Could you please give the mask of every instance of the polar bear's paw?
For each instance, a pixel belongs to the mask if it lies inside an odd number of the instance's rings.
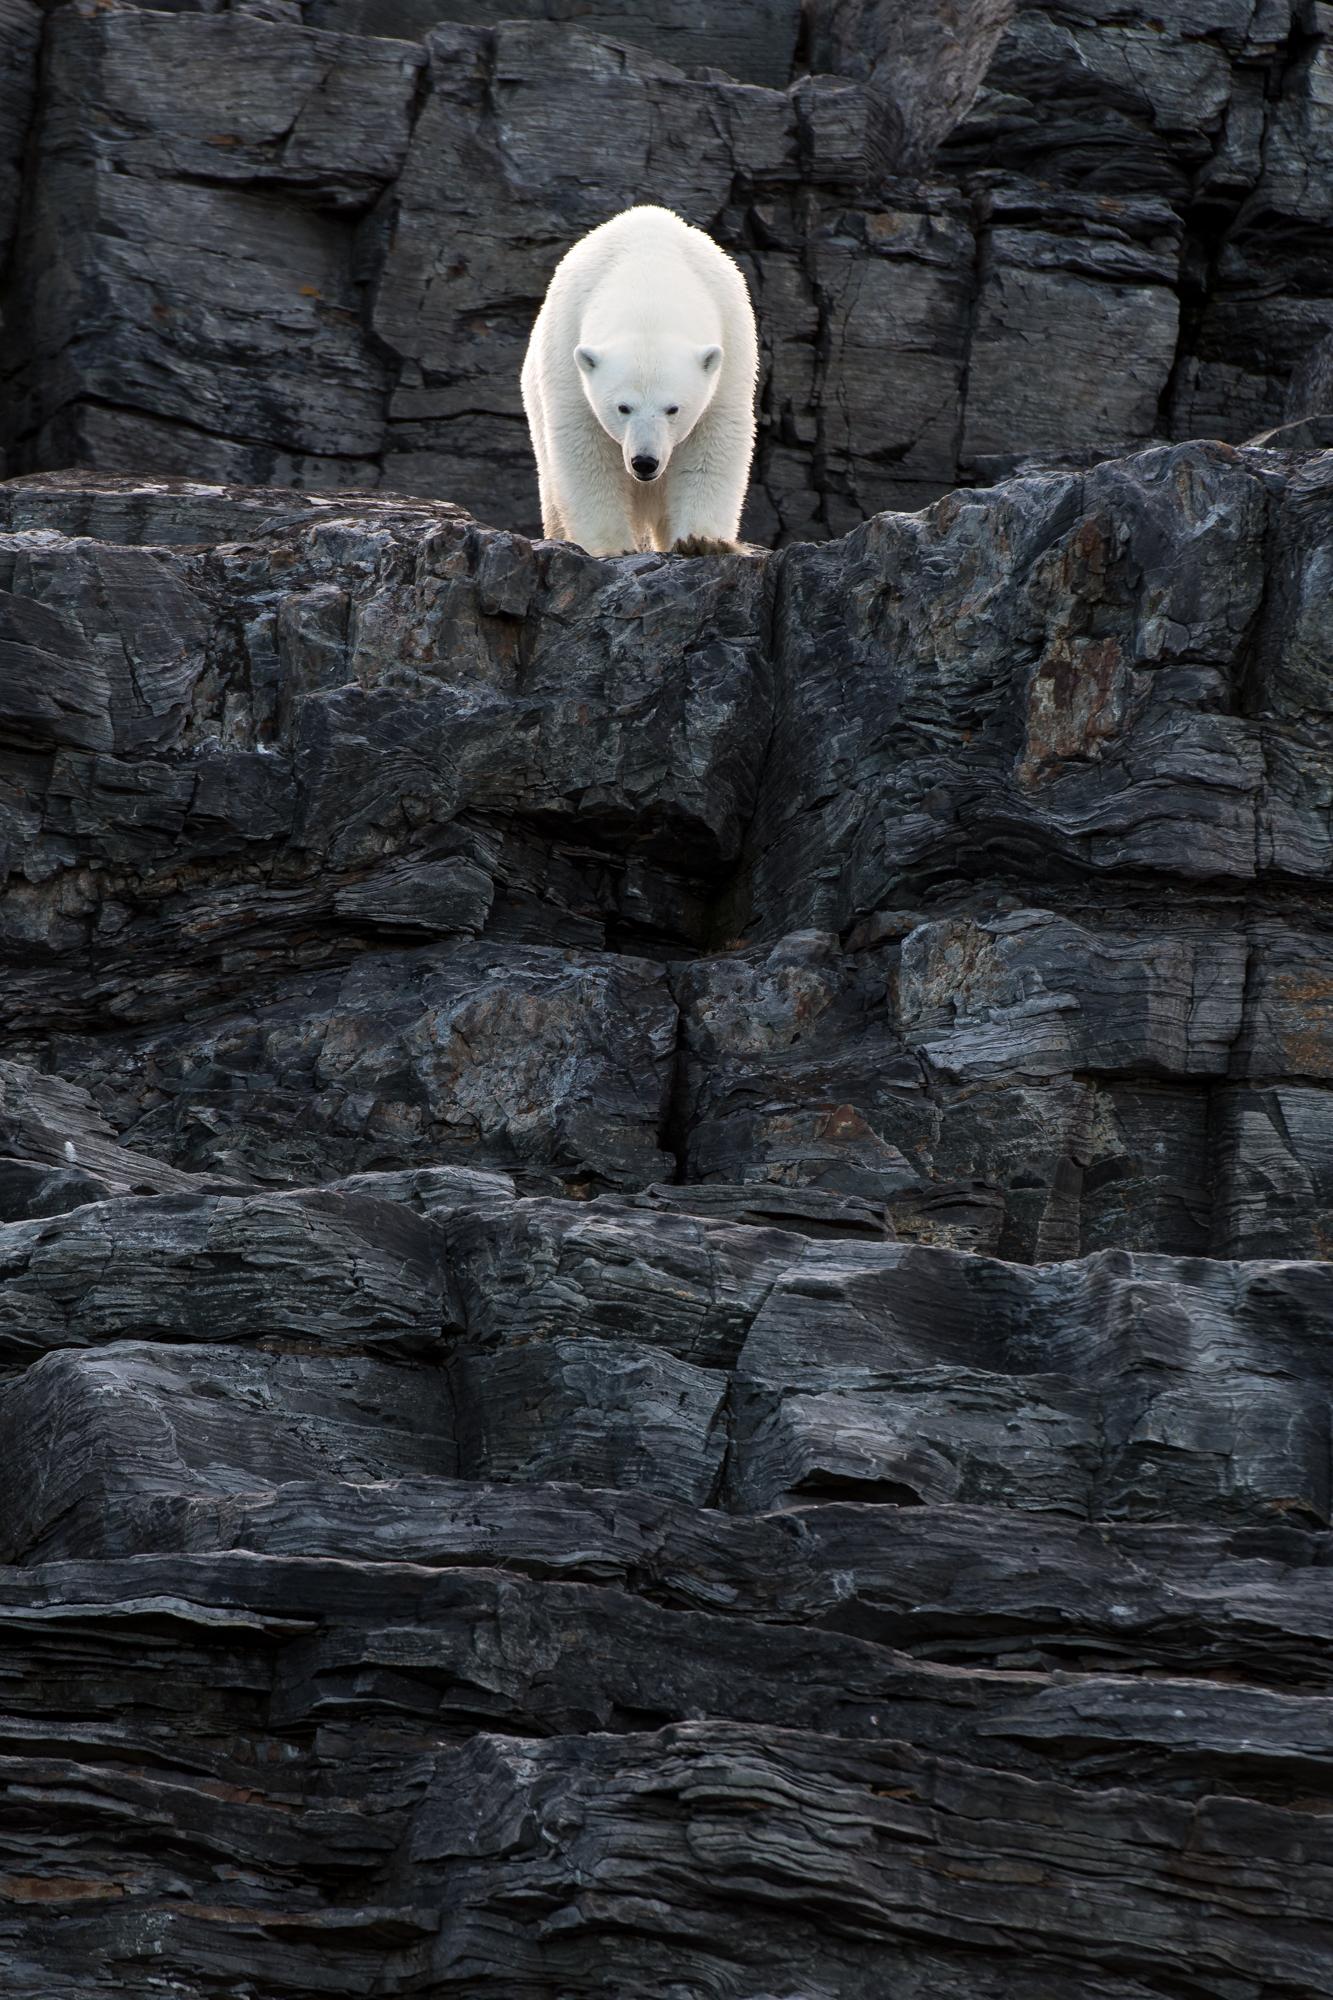
[[[674,542],[671,552],[680,556],[697,557],[739,553],[741,545],[734,541],[697,535],[689,535]]]

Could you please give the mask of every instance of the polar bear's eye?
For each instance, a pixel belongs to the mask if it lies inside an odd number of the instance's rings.
[[[678,415],[679,406],[675,405],[665,406],[665,415],[670,416]]]
[[[632,406],[622,403],[617,406],[619,413],[627,415],[631,413]]]

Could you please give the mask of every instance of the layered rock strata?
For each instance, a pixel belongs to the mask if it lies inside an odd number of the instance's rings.
[[[1189,445],[1014,480],[776,555],[598,560],[479,526],[447,504],[69,474],[0,485],[0,674],[6,887],[0,903],[0,1645],[3,1649],[0,1964],[12,2000],[461,1995],[511,2000],[883,2000],[1316,2000],[1328,1987],[1333,1148],[1329,657],[1333,458],[1305,450]]]

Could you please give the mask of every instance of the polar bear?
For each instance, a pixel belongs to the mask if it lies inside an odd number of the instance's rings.
[[[534,326],[522,370],[521,387],[537,464],[544,535],[568,540],[599,556],[651,549],[699,554],[735,546],[754,445],[757,338],[747,286],[738,266],[705,234],[659,206],[635,206],[578,240],[557,266]]]

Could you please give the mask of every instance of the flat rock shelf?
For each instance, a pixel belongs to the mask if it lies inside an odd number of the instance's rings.
[[[447,503],[70,471],[0,484],[0,1561],[0,1986],[18,2000],[1326,2000],[1333,1987],[1333,588],[1333,455],[1278,438],[1267,445],[1168,444],[1083,469],[1033,471],[774,553],[605,560],[483,527]]]

